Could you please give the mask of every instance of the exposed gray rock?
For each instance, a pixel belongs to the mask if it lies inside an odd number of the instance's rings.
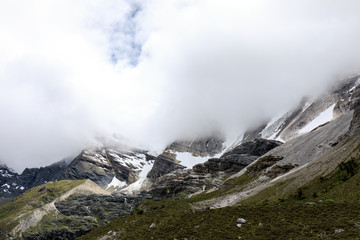
[[[91,151],[83,151],[80,155],[75,158],[64,172],[61,177],[61,179],[69,179],[73,180],[80,179],[89,179],[101,186],[105,186],[109,184],[113,178],[115,174],[111,164],[107,158],[106,152],[102,150]]]

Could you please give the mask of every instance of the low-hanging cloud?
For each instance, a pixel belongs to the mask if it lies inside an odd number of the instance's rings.
[[[305,95],[315,94],[324,90],[330,82],[360,72],[360,32],[359,1],[291,1],[279,0],[231,1],[209,0],[168,1],[152,0],[70,1],[1,1],[0,6],[0,112],[0,160],[19,171],[23,168],[48,164],[78,152],[96,137],[117,133],[133,139],[150,148],[161,148],[175,138],[206,133],[218,128],[230,135],[237,135],[255,122],[259,122],[292,107]]]

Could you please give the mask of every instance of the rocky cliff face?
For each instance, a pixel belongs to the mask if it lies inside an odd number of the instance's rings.
[[[114,177],[120,182],[121,182],[124,187],[137,181],[144,166],[150,164],[152,165],[155,158],[145,151],[137,150],[120,152],[112,149],[103,148],[101,149],[85,150],[77,157],[71,163],[66,169],[61,176],[61,179],[89,179],[101,186],[108,186],[113,181]]]

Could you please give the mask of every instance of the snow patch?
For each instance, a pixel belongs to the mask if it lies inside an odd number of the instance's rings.
[[[108,185],[106,189],[111,188],[109,187],[114,187],[115,189],[120,188],[122,188],[126,186],[126,182],[125,181],[121,181],[114,176],[112,180]]]
[[[332,105],[324,111],[319,114],[316,118],[309,123],[303,128],[299,130],[299,133],[307,133],[314,129],[315,128],[323,124],[332,120],[333,116],[333,111],[336,104],[335,103]]]
[[[172,152],[176,154],[176,159],[181,162],[179,163],[187,168],[191,168],[195,165],[201,163],[202,163],[208,160],[209,159],[208,155],[207,157],[197,156],[192,155],[192,153],[186,152]],[[216,157],[215,155],[214,157]]]

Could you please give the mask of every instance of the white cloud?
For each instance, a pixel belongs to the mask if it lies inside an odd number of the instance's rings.
[[[323,90],[330,81],[359,71],[360,67],[359,45],[360,35],[357,30],[360,26],[359,1],[290,1],[280,0],[228,1],[212,0],[162,1],[158,0],[136,1],[124,0],[100,1],[6,1],[0,2],[0,112],[0,158],[18,170],[26,166],[45,165],[82,149],[95,135],[117,132],[152,146],[163,146],[176,136],[202,132],[217,126],[228,132],[240,132],[253,123],[294,105],[305,94],[313,94]]]

